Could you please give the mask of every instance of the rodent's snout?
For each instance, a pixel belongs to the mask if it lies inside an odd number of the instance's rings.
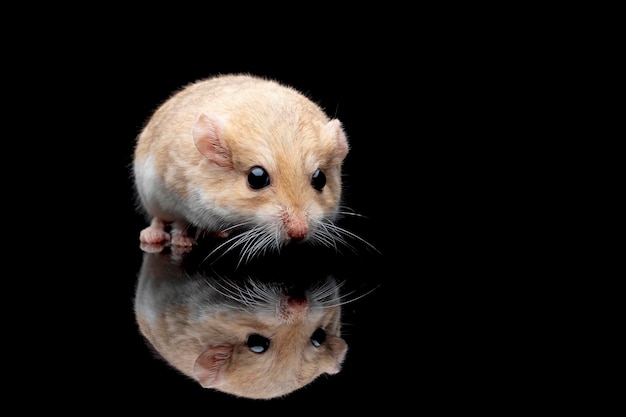
[[[287,235],[290,241],[297,242],[304,240],[306,238],[306,234],[298,234],[296,235],[290,234],[288,231]]]
[[[309,227],[305,224],[296,224],[295,226],[293,223],[287,225],[287,237],[292,240],[302,240],[306,237],[309,232]]]
[[[286,223],[286,234],[289,239],[296,241],[302,240],[308,236],[309,228],[307,222],[303,218],[289,217]]]
[[[304,311],[307,307],[308,303],[306,297],[302,296],[303,297],[295,297],[289,296],[287,299],[287,303],[290,309],[294,312],[300,312]]]

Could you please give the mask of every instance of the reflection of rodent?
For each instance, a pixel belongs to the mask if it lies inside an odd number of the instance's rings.
[[[150,226],[140,232],[140,241],[150,244],[168,242],[174,246],[192,246],[198,236],[189,234],[190,227],[199,233],[233,237],[232,246],[240,246],[248,257],[272,248],[277,249],[291,241],[311,241],[331,247],[351,234],[338,227],[334,223],[339,214],[342,190],[341,167],[350,147],[340,120],[329,118],[320,107],[295,89],[272,80],[247,74],[231,74],[213,77],[190,84],[173,95],[156,110],[138,137],[134,155],[134,175],[139,204],[151,220]]]
[[[145,253],[137,284],[134,303],[136,320],[141,333],[154,351],[169,364],[204,387],[246,398],[271,398],[286,395],[307,385],[323,374],[334,374],[340,371],[348,348],[347,344],[340,334],[342,313],[341,306],[356,299],[340,293],[341,283],[329,274],[295,290],[279,282],[269,282],[252,277],[233,279],[198,273],[190,273],[181,266],[181,259],[164,253]]]

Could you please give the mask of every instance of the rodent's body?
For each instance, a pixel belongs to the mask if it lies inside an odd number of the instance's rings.
[[[336,219],[341,199],[341,165],[348,151],[348,142],[340,122],[327,116],[321,108],[297,90],[274,81],[244,74],[234,74],[210,78],[191,84],[174,94],[156,110],[138,137],[135,149],[133,170],[139,203],[151,219],[151,225],[141,232],[140,239],[146,243],[159,243],[170,240],[173,245],[190,246],[196,238],[186,235],[190,225],[202,232],[226,236],[237,230],[255,230],[246,237],[266,247],[279,247],[292,240],[321,239],[327,237],[323,227]],[[171,225],[171,234],[165,229]]]

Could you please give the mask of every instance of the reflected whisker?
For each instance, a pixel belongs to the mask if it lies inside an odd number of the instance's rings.
[[[355,297],[349,298],[347,298],[357,293],[357,291],[355,290],[351,291],[340,296],[341,302],[336,305],[341,306],[352,303],[365,297],[369,295],[378,289],[381,285],[382,284],[379,284],[364,293],[361,294]]]

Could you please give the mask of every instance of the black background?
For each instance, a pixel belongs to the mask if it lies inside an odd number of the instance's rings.
[[[46,371],[46,390],[61,390],[52,404],[65,408],[79,407],[78,397],[94,408],[146,411],[217,412],[214,407],[228,406],[230,410],[312,412],[349,411],[362,406],[381,406],[388,410],[485,410],[505,401],[516,402],[519,386],[510,384],[524,358],[506,358],[511,345],[522,343],[509,332],[512,321],[501,314],[513,297],[509,284],[500,290],[502,274],[517,279],[519,264],[503,265],[509,255],[502,236],[514,228],[502,217],[511,200],[492,197],[504,191],[498,168],[504,163],[496,137],[503,131],[502,95],[515,89],[507,78],[508,60],[492,65],[490,53],[499,50],[459,36],[445,39],[407,26],[394,42],[371,35],[354,42],[312,42],[295,49],[286,45],[288,33],[271,42],[239,48],[164,43],[146,33],[128,45],[103,43],[72,51],[72,65],[62,65],[60,75],[44,77],[41,83],[54,118],[33,128],[51,149],[38,152],[56,156],[48,173],[57,185],[41,209],[52,219],[46,261],[28,262],[30,269],[45,276],[52,267],[60,277],[40,284],[44,297],[54,305],[43,312],[54,314],[54,334],[42,344],[55,346],[53,357],[39,353],[36,357],[55,370]],[[345,204],[366,217],[349,226],[380,250],[380,255],[368,253],[350,258],[351,283],[378,289],[347,308],[349,352],[342,371],[281,399],[262,401],[239,399],[204,389],[151,356],[135,325],[132,302],[142,255],[137,238],[145,220],[135,211],[130,167],[135,138],[154,109],[181,86],[209,75],[243,72],[274,78],[304,92],[342,121],[352,147],[344,164]],[[65,382],[56,387],[49,374],[62,375]]]

